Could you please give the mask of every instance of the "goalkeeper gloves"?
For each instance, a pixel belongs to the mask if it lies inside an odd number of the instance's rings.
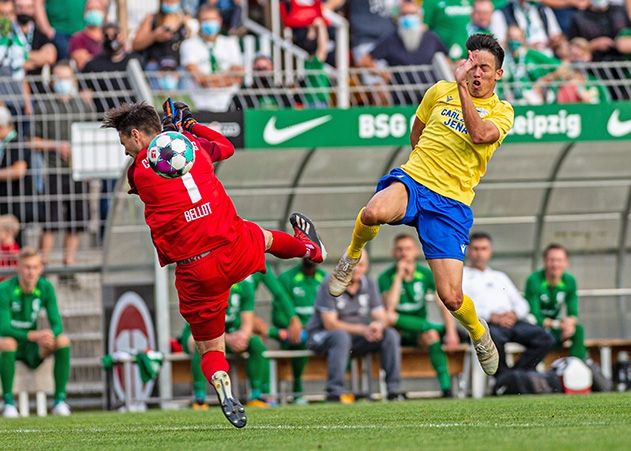
[[[198,122],[194,119],[189,107],[185,103],[181,102],[175,102],[174,105],[179,113],[180,124],[181,128],[191,133],[193,126]]]
[[[162,132],[171,131],[178,131],[180,125],[178,125],[180,113],[177,109],[172,99],[169,97],[162,105],[163,110],[162,123]]]

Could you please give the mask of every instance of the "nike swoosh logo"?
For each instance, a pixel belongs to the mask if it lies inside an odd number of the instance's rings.
[[[624,121],[620,121],[619,114],[620,116],[620,112],[617,108],[612,114],[609,119],[607,125],[607,130],[610,135],[614,137],[621,137],[631,133],[631,120]]]
[[[281,144],[291,139],[317,127],[331,120],[333,116],[328,115],[283,128],[279,129],[276,126],[276,117],[271,117],[265,126],[263,133],[263,137],[264,141],[271,145]]]

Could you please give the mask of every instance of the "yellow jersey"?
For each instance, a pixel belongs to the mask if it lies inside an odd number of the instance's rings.
[[[436,193],[461,202],[470,205],[475,195],[474,189],[486,171],[489,160],[500,145],[513,125],[514,113],[512,106],[507,101],[500,101],[496,94],[486,99],[472,98],[478,112],[483,119],[492,121],[499,130],[500,136],[496,142],[489,144],[474,144],[466,129],[456,82],[440,81],[431,87],[424,96],[416,112],[416,116],[425,126],[419,139],[407,162],[400,167],[415,180]]]

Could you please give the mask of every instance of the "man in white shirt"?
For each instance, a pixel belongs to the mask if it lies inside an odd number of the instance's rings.
[[[463,277],[463,292],[475,300],[475,306],[479,317],[488,322],[492,338],[496,345],[500,356],[500,361],[497,374],[507,369],[504,348],[506,342],[515,342],[523,345],[526,349],[514,366],[515,369],[534,370],[536,366],[554,346],[554,338],[542,328],[528,322],[529,306],[512,282],[505,273],[494,270],[487,266],[492,256],[492,245],[490,236],[482,231],[471,234],[467,256],[469,264],[464,268]]]
[[[238,39],[234,36],[224,36],[219,34],[222,26],[222,20],[219,11],[214,7],[204,3],[198,11],[199,29],[199,35],[185,40],[180,47],[180,56],[181,64],[191,76],[193,83],[189,86],[192,96],[197,108],[213,111],[226,111],[231,102],[232,96],[238,90],[242,80],[243,70],[243,58]]]

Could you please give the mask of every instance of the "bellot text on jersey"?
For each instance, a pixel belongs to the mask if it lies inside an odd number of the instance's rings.
[[[199,218],[207,216],[212,213],[209,201],[205,203],[188,210],[183,213],[187,222],[190,222],[199,219]]]

